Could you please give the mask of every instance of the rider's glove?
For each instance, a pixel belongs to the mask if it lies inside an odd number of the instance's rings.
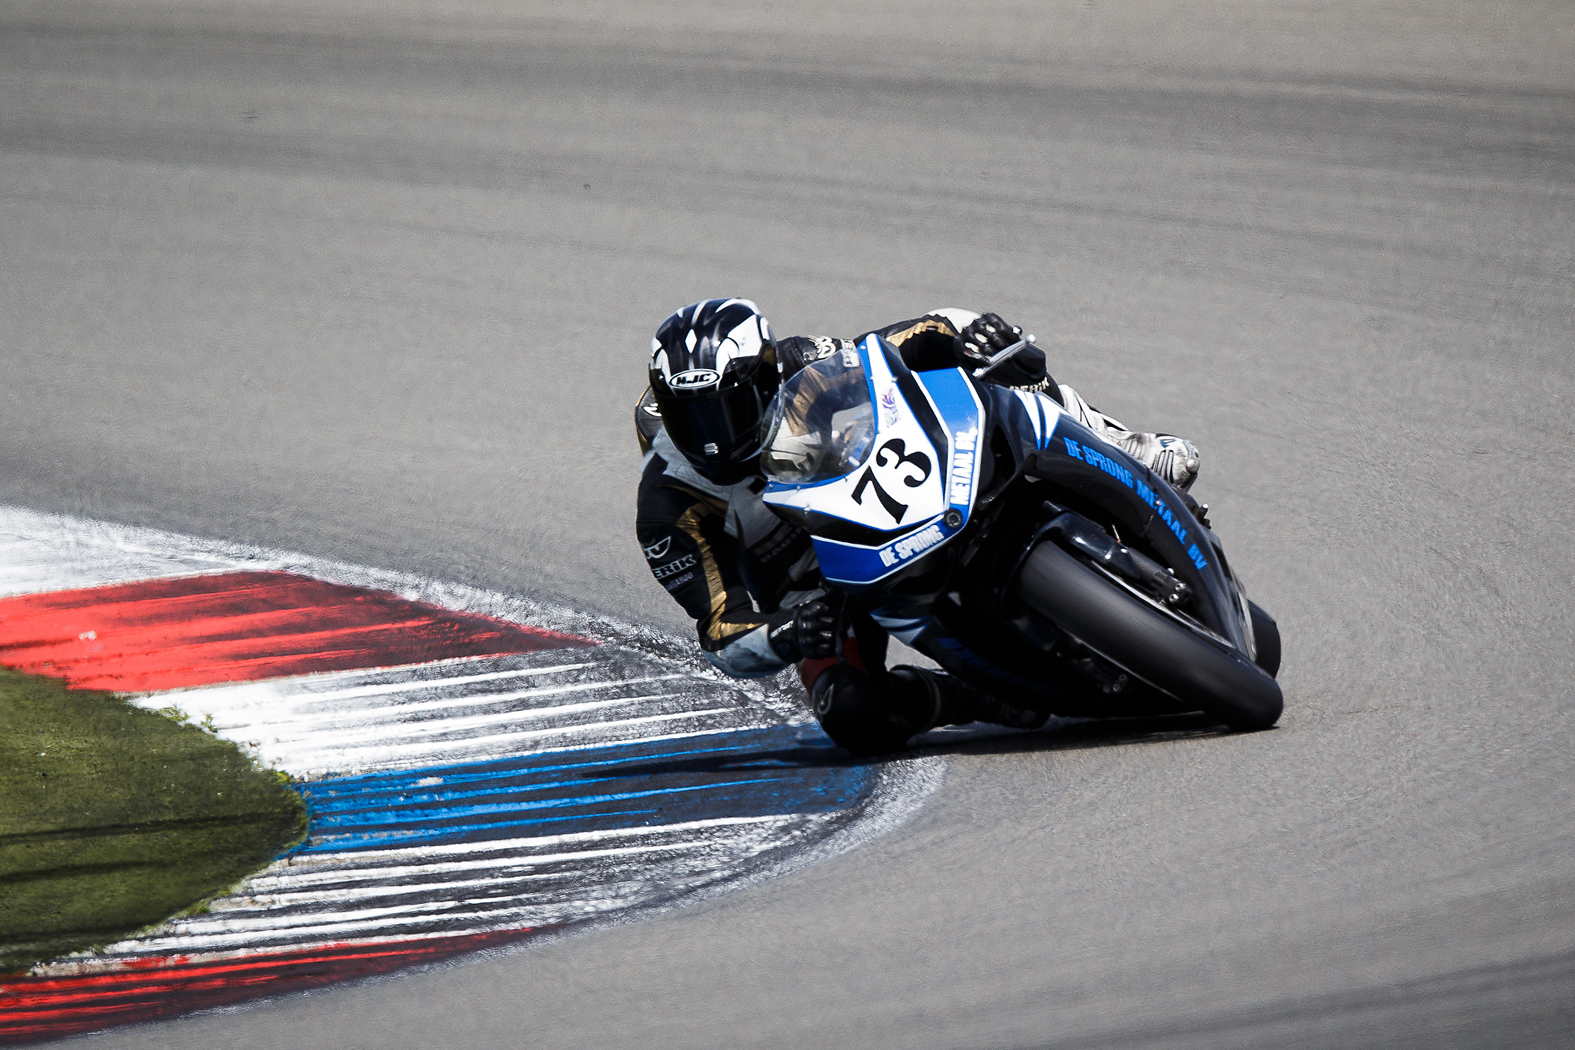
[[[792,663],[805,658],[815,659],[833,657],[836,651],[836,616],[826,602],[810,601],[799,605],[779,610],[768,619],[768,640],[773,650],[786,661]]]
[[[852,349],[857,345],[850,341],[825,337],[787,336],[777,340],[777,360],[780,379],[785,382],[808,364],[823,359],[838,350]]]
[[[1009,347],[1023,338],[1021,328],[1010,325],[995,313],[985,313],[976,318],[955,337],[964,356],[981,363],[994,354]]]
[[[959,354],[977,367],[984,365],[990,357],[1021,341],[1023,337],[1022,328],[1010,325],[995,313],[985,313],[963,329],[956,338]],[[984,378],[998,384],[1010,386],[1030,386],[1043,381],[1047,374],[1045,355],[1038,347],[1031,344],[1022,348],[1010,359],[992,369]]]

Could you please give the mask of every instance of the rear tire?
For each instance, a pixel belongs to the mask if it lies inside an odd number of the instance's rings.
[[[1204,711],[1234,729],[1245,731],[1264,729],[1276,724],[1284,706],[1280,688],[1270,675],[1241,655],[1197,634],[1117,586],[1052,543],[1044,541],[1026,559],[1019,578],[1018,593],[1027,604],[1069,634],[1139,678],[1173,695],[1187,707]],[[1278,634],[1274,633],[1276,656]]]

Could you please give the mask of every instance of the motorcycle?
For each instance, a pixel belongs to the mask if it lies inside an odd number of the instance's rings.
[[[1202,710],[1237,731],[1270,728],[1282,713],[1279,634],[1274,619],[1248,599],[1218,539],[1193,510],[1197,505],[1136,460],[1081,425],[1048,396],[987,383],[985,375],[1027,344],[1018,342],[977,369],[909,370],[892,344],[874,335],[807,365],[784,382],[766,418],[761,465],[769,481],[762,498],[775,512],[810,532],[824,581],[843,604],[845,623],[866,617],[974,687],[1043,714],[1099,718]]]

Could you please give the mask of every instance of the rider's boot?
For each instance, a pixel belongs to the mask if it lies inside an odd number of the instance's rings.
[[[1060,385],[1056,393],[1051,394],[1073,418],[1148,467],[1181,492],[1186,492],[1197,478],[1200,462],[1198,450],[1192,442],[1173,435],[1130,431],[1124,424],[1093,407],[1072,386]]]
[[[1113,443],[1147,466],[1184,494],[1198,477],[1200,458],[1196,446],[1188,440],[1171,435],[1154,433],[1130,433],[1114,436]]]
[[[942,672],[905,665],[891,668],[890,675],[907,686],[902,692],[909,694],[917,707],[928,706],[926,729],[949,725],[959,725],[977,721],[1015,728],[1029,729],[1038,728],[1044,724],[1048,716],[1042,713],[1012,706],[968,685],[952,675]]]

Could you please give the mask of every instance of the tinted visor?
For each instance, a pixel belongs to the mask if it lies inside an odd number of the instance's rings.
[[[764,413],[764,398],[753,383],[746,383],[717,392],[691,397],[677,396],[652,388],[664,426],[677,447],[695,460],[738,460],[752,458],[758,450],[759,425]],[[707,445],[715,446],[715,454],[708,454]]]

